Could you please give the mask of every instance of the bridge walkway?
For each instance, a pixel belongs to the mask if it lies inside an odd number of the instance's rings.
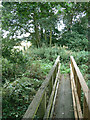
[[[74,118],[74,112],[73,105],[72,94],[70,82],[70,78],[69,74],[62,74],[60,78],[60,81],[57,95],[56,100],[55,108],[53,116],[53,118]]]

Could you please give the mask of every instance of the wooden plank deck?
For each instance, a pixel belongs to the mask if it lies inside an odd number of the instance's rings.
[[[70,78],[68,74],[63,75],[65,74],[63,74],[61,77],[60,83],[57,96],[55,107],[53,118],[74,118],[73,101],[72,98],[71,86],[70,83]]]

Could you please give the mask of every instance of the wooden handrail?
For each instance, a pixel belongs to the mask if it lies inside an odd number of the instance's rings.
[[[90,91],[81,73],[73,57],[74,56],[70,56],[71,62],[70,69],[71,67],[71,81],[72,93],[74,106],[75,116],[79,118],[89,118],[90,112],[90,104],[89,97]],[[84,94],[83,108],[83,112],[81,109],[81,88]]]
[[[51,95],[53,90],[53,87],[56,87],[54,84],[57,79],[57,72],[59,75],[60,63],[59,65],[60,59],[59,61],[60,57],[61,56],[58,56],[55,62],[55,63],[52,68],[45,80],[42,84],[38,91],[37,92],[37,93],[32,101],[23,117],[23,120],[25,119],[32,118],[32,119],[36,117],[34,116],[37,115],[38,116],[39,114],[39,118],[43,118],[45,114],[47,107],[47,103],[48,105],[49,101],[47,101],[47,92],[46,92],[48,88],[48,93],[50,98]]]
[[[48,118],[52,118],[54,109],[54,107],[56,99],[57,92],[59,84],[58,77],[59,77],[60,67],[60,63],[58,67],[58,72],[56,77],[55,82],[53,86],[52,92],[50,97],[49,101],[46,112],[45,111],[44,119]]]

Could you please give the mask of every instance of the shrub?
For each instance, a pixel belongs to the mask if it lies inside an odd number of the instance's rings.
[[[3,93],[2,91],[3,95],[3,118],[8,118],[21,119],[28,107],[28,106],[32,100],[38,89],[42,83],[50,69],[52,65],[53,64],[49,64],[45,63],[44,64],[40,61],[33,61],[31,65],[28,68],[24,74],[23,72],[21,79],[20,77],[15,79],[16,80],[12,82],[10,82],[7,79],[5,84],[3,84]]]
[[[5,82],[5,79],[12,79],[12,76],[15,77],[15,73],[14,66],[15,68],[14,64],[10,63],[10,61],[5,58],[2,57],[2,82]]]
[[[27,77],[22,77],[21,79],[19,78],[15,80],[15,81],[11,83],[7,82],[3,85],[3,102],[2,100],[3,106],[3,118],[12,118],[16,119],[19,118],[17,119],[21,118],[28,107],[28,106],[32,100],[34,96],[36,93],[36,92],[40,86],[42,82],[42,81],[37,80],[39,79],[31,79]]]
[[[21,65],[17,63],[12,63],[8,60],[6,58],[2,58],[2,81],[4,84],[6,80],[10,81],[14,81],[17,77],[21,77],[23,73],[24,71],[25,73],[25,68],[26,66],[25,65]]]
[[[78,52],[73,52],[72,54],[75,59],[75,60],[78,65],[82,65],[83,64],[88,63],[88,51],[82,51]]]
[[[13,63],[17,63],[21,65],[26,64],[24,63],[28,62],[28,59],[26,55],[22,53],[24,52],[20,51],[17,51],[15,48],[15,50],[11,52],[10,59],[9,60]]]
[[[76,31],[72,31],[72,33],[68,31],[67,32],[63,32],[65,33],[63,34],[61,39],[60,40],[59,44],[61,44],[63,46],[64,45],[68,46],[68,49],[71,50],[72,48],[72,51],[76,51],[87,50],[88,48],[88,40],[84,34],[80,34],[80,33]]]
[[[60,73],[63,74],[70,73],[70,68],[68,64],[61,64],[60,69]]]
[[[30,66],[30,62],[31,62],[29,57],[25,54],[24,54],[21,52],[16,51],[12,51],[10,57],[10,59],[4,58],[2,56],[2,77],[3,81],[2,79],[3,83],[5,83],[5,80],[14,81],[17,77],[21,77],[24,72],[26,71],[28,65],[28,68]]]

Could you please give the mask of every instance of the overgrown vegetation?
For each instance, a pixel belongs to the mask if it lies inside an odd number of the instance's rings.
[[[61,74],[68,73],[70,73],[70,56],[72,55],[75,59],[75,60],[79,67],[89,87],[88,74],[88,39],[87,35],[88,21],[87,19],[88,15],[88,4],[86,3],[79,3],[77,4],[65,2],[61,3],[48,3],[50,2],[43,3],[37,2],[31,3],[23,2],[19,3],[13,2],[3,2],[2,12],[2,16],[1,21],[2,19],[2,83],[3,85],[2,90],[3,98],[2,102],[3,106],[2,112],[3,110],[3,119],[13,118],[19,120],[23,117],[24,114],[35,95],[42,83],[45,79],[56,59],[59,54],[60,56],[61,67],[60,70]],[[27,48],[27,50],[25,50],[25,46],[24,44],[23,50],[18,49],[14,49],[15,45],[20,47],[22,41],[30,41],[32,44],[32,46]],[[61,23],[63,20],[64,28],[60,30],[59,31],[58,25],[62,26]],[[83,99],[83,92],[82,94],[82,101]]]
[[[5,118],[14,117],[20,119],[23,115],[28,107],[28,106],[32,100],[38,89],[44,80],[45,80],[46,76],[54,63],[56,58],[57,58],[57,55],[60,55],[61,68],[61,74],[68,73],[70,73],[70,68],[69,64],[70,60],[70,55],[73,55],[76,61],[80,68],[82,73],[84,76],[86,81],[88,80],[87,76],[88,68],[87,61],[88,63],[88,52],[83,51],[77,52],[73,52],[64,48],[60,47],[55,47],[45,47],[37,49],[38,48],[33,49],[33,48],[28,49],[28,51],[21,55],[24,56],[27,61],[25,61],[25,64],[18,64],[18,61],[16,64],[11,62],[5,58],[4,57],[2,61],[3,65],[3,104],[3,117]],[[9,107],[11,109],[8,111]],[[19,60],[19,57],[18,58]]]

